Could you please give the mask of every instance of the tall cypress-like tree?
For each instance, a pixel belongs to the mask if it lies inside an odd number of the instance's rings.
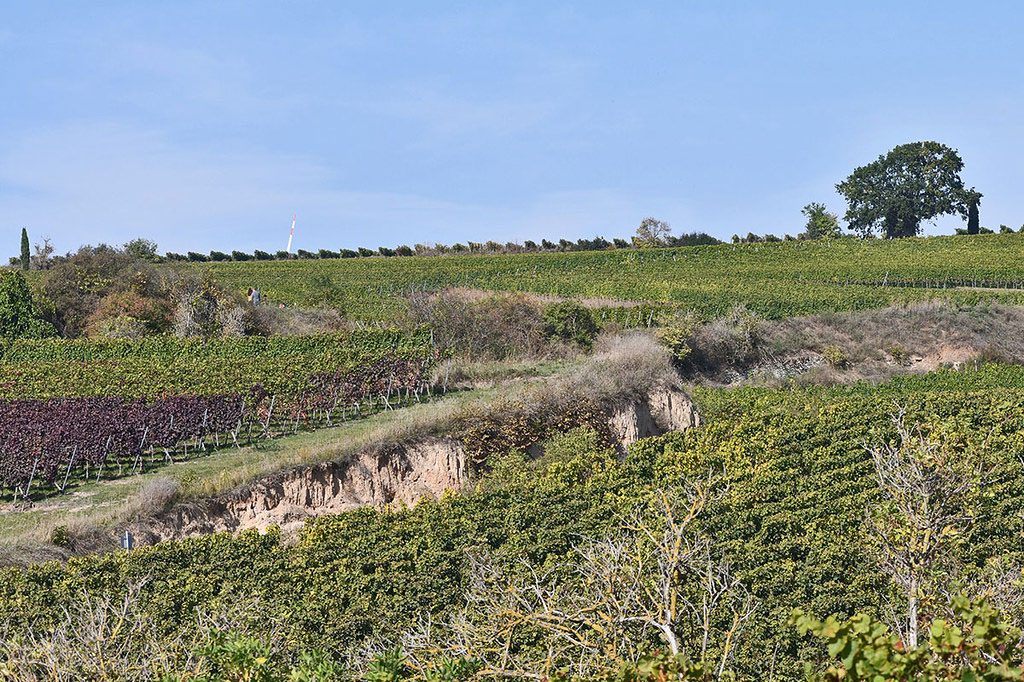
[[[21,234],[21,269],[26,271],[30,269],[30,247],[27,229],[23,227]]]
[[[973,190],[968,201],[968,210],[967,233],[972,235],[979,234],[980,230],[979,207],[982,194]]]

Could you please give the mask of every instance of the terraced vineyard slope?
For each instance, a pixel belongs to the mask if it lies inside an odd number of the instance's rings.
[[[260,287],[268,300],[303,306],[337,306],[354,319],[376,320],[393,318],[402,308],[402,296],[410,292],[456,287],[490,291],[514,291],[559,297],[592,299],[622,321],[645,320],[650,310],[637,309],[636,303],[654,304],[647,308],[692,308],[710,319],[740,302],[771,318],[830,311],[868,309],[895,303],[939,297],[968,303],[985,300],[1024,303],[1024,235],[988,235],[921,238],[890,241],[849,239],[687,247],[666,249],[475,256],[408,257],[281,261],[224,262],[205,264],[217,279],[234,288]]]
[[[978,371],[940,373],[882,385],[797,389],[699,390],[695,396],[707,420],[702,427],[637,443],[624,461],[578,433],[560,445],[567,457],[533,463],[520,456],[495,460],[494,472],[466,493],[391,510],[364,509],[311,521],[295,544],[286,543],[279,533],[205,536],[134,551],[42,565],[25,570],[0,570],[0,617],[16,632],[30,625],[59,622],[65,595],[122,595],[143,576],[159,575],[140,587],[137,607],[169,633],[193,629],[196,615],[180,603],[206,605],[243,596],[261,599],[254,623],[280,628],[287,641],[342,651],[393,638],[430,616],[440,621],[465,604],[473,553],[485,552],[517,577],[529,577],[529,567],[571,563],[580,538],[608,534],[638,502],[684,481],[722,471],[724,486],[699,524],[717,543],[758,604],[731,664],[739,680],[802,679],[803,663],[821,660],[823,651],[786,622],[793,608],[846,615],[859,610],[882,611],[890,597],[885,577],[872,558],[864,513],[879,497],[867,444],[894,438],[891,414],[898,405],[930,437],[952,444],[966,456],[983,458],[998,475],[979,502],[977,522],[956,554],[967,572],[982,572],[988,556],[1012,563],[1024,556],[1021,540],[1024,475],[1020,462],[1024,409],[1019,390],[1024,380],[1020,367],[988,367]],[[644,644],[659,647],[657,634],[647,630]],[[713,637],[729,625],[715,621]]]
[[[76,475],[100,477],[105,467],[140,473],[146,461],[172,460],[179,445],[183,455],[212,446],[264,437],[305,426],[319,426],[416,399],[425,387],[426,372],[435,357],[430,330],[410,331],[368,329],[347,334],[300,337],[252,337],[200,340],[157,337],[136,341],[108,340],[14,340],[0,346],[0,497],[10,491],[14,498],[25,498],[42,487],[63,492]]]

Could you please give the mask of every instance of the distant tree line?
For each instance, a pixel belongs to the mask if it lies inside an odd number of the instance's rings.
[[[688,233],[674,236],[664,230],[654,234],[646,233],[631,240],[617,238],[609,240],[601,236],[573,241],[562,238],[556,242],[548,240],[499,243],[495,241],[456,243],[451,245],[431,244],[400,245],[393,248],[385,247],[330,250],[322,249],[315,251],[300,249],[291,254],[283,250],[272,252],[257,250],[251,253],[236,250],[230,252],[212,251],[208,254],[195,252],[180,253],[168,252],[163,258],[168,261],[212,262],[235,261],[270,261],[274,260],[430,256],[453,255],[489,255],[527,253],[595,251],[640,248],[658,248],[720,244],[721,241],[703,232]],[[668,225],[656,220],[667,230]]]

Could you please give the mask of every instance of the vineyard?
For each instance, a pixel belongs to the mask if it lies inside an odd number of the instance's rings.
[[[819,312],[876,308],[891,304],[939,297],[965,303],[989,300],[1024,303],[1024,235],[1011,234],[882,240],[797,241],[774,243],[699,246],[663,249],[477,256],[420,257],[213,263],[198,265],[232,288],[260,287],[267,299],[292,305],[340,307],[351,318],[369,320],[391,319],[402,312],[402,296],[410,292],[455,287],[497,291],[514,291],[561,297],[602,299],[608,316],[632,325],[646,322],[652,310],[676,307],[696,310],[706,317],[718,316],[739,302],[773,319]],[[647,311],[635,310],[637,302],[649,304]]]
[[[9,342],[0,358],[0,493],[9,489],[15,499],[27,497],[34,489],[65,491],[72,478],[140,472],[147,462],[166,461],[225,445],[237,446],[301,428],[328,425],[380,409],[392,408],[419,399],[427,387],[427,372],[435,358],[429,331],[361,330],[348,335],[264,338],[224,338],[202,341],[156,338],[137,341],[54,340]]]
[[[293,397],[305,390],[309,376],[360,367],[388,357],[428,360],[433,352],[430,329],[409,332],[381,329],[364,329],[341,335],[324,335],[301,337],[228,337],[205,340],[156,337],[137,340],[14,340],[0,346],[0,399],[14,399],[97,396],[152,397],[173,394],[208,394],[245,393],[258,384],[271,394]]]
[[[727,473],[727,493],[715,499],[701,526],[722,547],[736,574],[760,603],[737,651],[735,666],[739,679],[802,679],[803,663],[821,660],[821,649],[786,623],[792,607],[815,613],[879,612],[887,602],[886,580],[867,553],[863,526],[864,510],[878,495],[864,444],[893,437],[890,413],[900,405],[927,433],[992,461],[1000,474],[983,499],[976,524],[960,547],[966,567],[980,568],[991,555],[1012,563],[1024,559],[1024,475],[1018,459],[1024,455],[1024,403],[1020,395],[1024,369],[1007,367],[919,378],[876,388],[864,385],[838,388],[699,390],[696,397],[707,421],[702,428],[640,442],[619,464],[592,443],[570,441],[573,458],[539,468],[520,459],[496,460],[493,473],[467,493],[392,511],[366,509],[316,520],[307,526],[298,544],[285,543],[277,533],[206,536],[125,553],[0,572],[0,618],[16,629],[59,620],[65,600],[87,593],[120,594],[141,577],[158,576],[141,587],[140,605],[168,635],[191,628],[195,612],[180,605],[208,605],[239,597],[261,600],[260,625],[280,628],[288,641],[338,652],[360,647],[369,638],[392,638],[431,614],[437,618],[462,604],[468,573],[467,552],[484,550],[505,566],[551,565],[566,561],[579,538],[607,533],[630,507],[653,490],[715,470]],[[967,388],[955,388],[957,375],[965,379]]]

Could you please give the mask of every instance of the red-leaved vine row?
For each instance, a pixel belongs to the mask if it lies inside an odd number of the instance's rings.
[[[207,438],[220,445],[222,435],[228,444],[239,445],[242,432],[249,441],[303,426],[320,426],[369,410],[392,407],[419,397],[428,388],[427,373],[431,361],[388,358],[354,370],[312,375],[308,379],[308,388],[289,401],[280,400],[257,385],[245,396],[235,394],[211,396],[179,395],[148,400],[113,397],[95,397],[0,401],[0,489],[13,489],[16,495],[27,496],[33,485],[64,491],[73,474],[102,476],[104,466],[117,466],[118,472],[142,470],[145,454],[171,459],[178,448],[207,448]]]
[[[102,467],[111,456],[120,462],[138,463],[143,452],[151,448],[170,449],[189,439],[200,439],[215,433],[224,433],[237,429],[246,408],[242,396],[173,396],[152,401],[107,397],[7,401],[0,403],[0,485],[7,487],[26,486],[32,480],[62,488],[71,472],[78,467]]]

